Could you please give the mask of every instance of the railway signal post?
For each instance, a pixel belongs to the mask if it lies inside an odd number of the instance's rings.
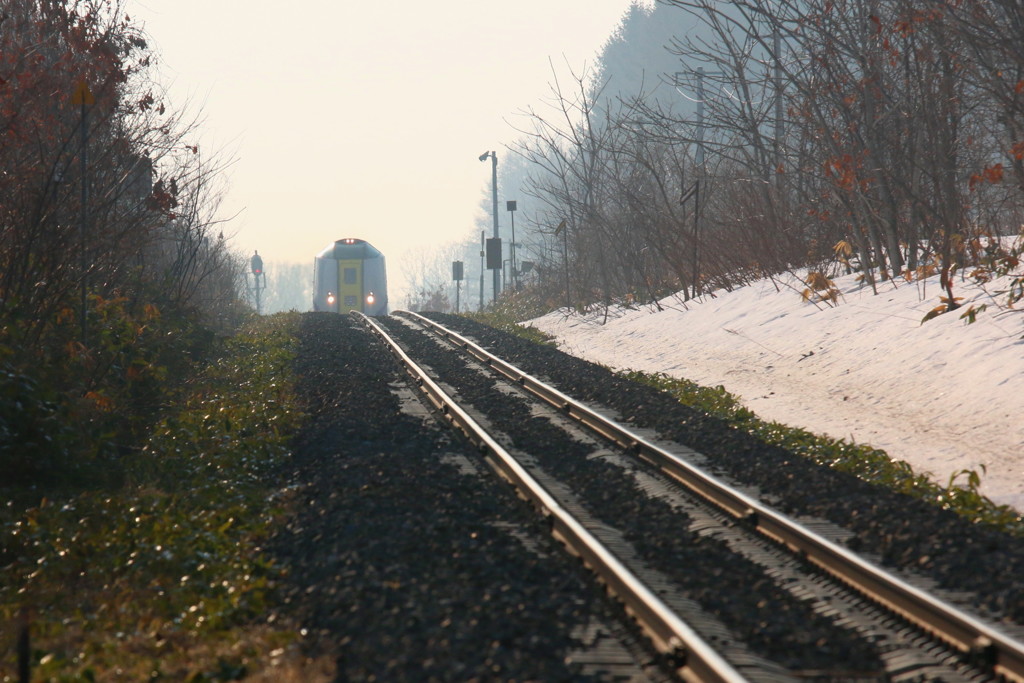
[[[519,291],[519,280],[515,254],[516,246],[515,237],[514,216],[517,209],[517,200],[510,200],[505,203],[510,216],[512,235],[512,240],[510,244],[510,260],[512,280],[514,289]]]
[[[454,261],[452,265],[453,271],[453,279],[456,283],[456,314],[459,314],[460,310],[460,294],[461,282],[464,278],[464,269],[462,261]]]
[[[253,292],[255,297],[256,313],[261,316],[261,293],[266,287],[265,275],[263,271],[263,263],[262,258],[258,255],[258,251],[254,251],[254,255],[250,260],[250,265],[254,280]]]

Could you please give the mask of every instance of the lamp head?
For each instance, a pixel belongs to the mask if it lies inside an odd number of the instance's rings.
[[[485,152],[479,156],[479,160],[483,162],[484,161],[486,161],[489,157],[491,153],[492,152]]]

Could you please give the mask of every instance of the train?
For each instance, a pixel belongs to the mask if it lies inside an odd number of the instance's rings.
[[[385,258],[381,252],[365,240],[353,238],[344,238],[331,243],[314,258],[314,287],[313,310],[340,313],[358,311],[371,316],[388,315],[388,305]]]

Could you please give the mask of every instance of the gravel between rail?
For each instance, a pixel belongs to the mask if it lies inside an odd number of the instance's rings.
[[[404,376],[370,333],[345,316],[312,313],[303,317],[296,366],[312,420],[295,441],[291,480],[299,513],[270,544],[278,562],[289,569],[287,579],[279,588],[287,610],[308,626],[311,651],[337,661],[337,680],[607,680],[613,675],[578,663],[579,653],[606,641],[616,614],[589,576],[556,542],[511,488],[487,471],[474,479],[458,466],[460,456],[479,463],[479,455],[447,427],[425,422],[404,410],[393,389]],[[642,663],[652,655],[642,649],[631,654]],[[657,681],[660,672],[647,666],[647,675]],[[625,651],[630,642],[604,646]]]
[[[441,380],[458,388],[459,398],[485,414],[489,425],[507,438],[511,446],[531,455],[543,471],[572,491],[572,506],[581,506],[602,524],[619,531],[645,565],[667,578],[685,600],[692,601],[729,630],[722,646],[738,640],[748,651],[797,677],[872,679],[882,671],[879,654],[872,644],[849,628],[837,626],[834,616],[825,617],[809,599],[794,596],[761,566],[747,559],[719,539],[695,529],[688,514],[671,503],[651,495],[630,471],[647,469],[636,464],[621,466],[608,462],[609,450],[604,445],[578,441],[535,411],[532,401],[513,398],[496,385],[495,375],[468,370],[463,355],[443,351],[432,337],[389,320],[387,328],[418,361],[424,361]],[[695,613],[688,618],[704,620],[703,614]]]
[[[664,392],[618,377],[608,369],[571,356],[552,347],[539,345],[455,315],[429,314],[431,318],[467,336],[531,374],[549,382],[578,399],[613,410],[627,422],[657,431],[662,438],[684,444],[706,455],[713,473],[742,484],[756,486],[774,507],[788,514],[824,518],[855,533],[849,546],[890,567],[913,571],[938,585],[960,604],[972,607],[993,621],[1014,622],[1018,634],[1024,624],[1024,541],[968,522],[955,514],[838,471],[823,467],[729,427],[722,421],[683,406]]]

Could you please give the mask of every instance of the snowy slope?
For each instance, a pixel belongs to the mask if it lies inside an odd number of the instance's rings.
[[[680,298],[665,299],[663,311],[612,309],[606,323],[604,312],[566,317],[564,309],[528,323],[556,337],[563,351],[615,368],[660,372],[712,386],[721,384],[762,418],[878,447],[944,486],[959,470],[977,470],[982,476],[982,492],[998,503],[1024,510],[1024,340],[1024,312],[999,312],[986,292],[959,280],[954,290],[965,308],[920,324],[926,313],[940,303],[937,277],[922,282],[881,285],[877,296],[849,275],[834,280],[842,294],[837,307],[804,302],[800,295],[805,285],[790,274],[730,292],[719,291],[701,301],[683,304]],[[990,303],[973,325],[966,325],[958,316],[971,303]]]

